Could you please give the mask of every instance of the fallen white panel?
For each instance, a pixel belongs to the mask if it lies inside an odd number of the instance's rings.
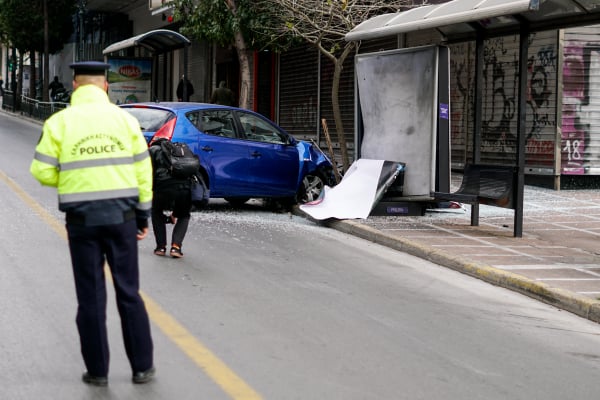
[[[326,186],[321,198],[317,201],[301,205],[300,209],[308,214],[315,219],[320,220],[329,218],[346,219],[367,218],[371,211],[375,201],[377,192],[379,179],[385,160],[360,159],[354,162],[345,174],[341,182],[333,188]]]
[[[344,219],[367,218],[375,206],[388,191],[401,196],[403,191],[404,174],[406,165],[403,163],[384,160],[360,159],[353,163],[344,176],[342,182],[333,188],[326,186],[318,200],[300,206],[299,208],[314,218],[320,220],[330,218]]]

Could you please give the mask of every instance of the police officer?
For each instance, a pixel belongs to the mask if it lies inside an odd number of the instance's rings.
[[[59,209],[66,213],[66,224],[78,305],[76,320],[80,338],[81,352],[87,370],[81,378],[86,383],[99,386],[108,385],[109,355],[106,322],[106,303],[107,299],[104,266],[106,260],[113,279],[125,347],[132,371],[132,382],[145,383],[154,377],[153,346],[148,315],[139,291],[138,241],[147,236],[152,196],[152,168],[147,147],[137,120],[125,111],[110,103],[107,93],[108,84],[104,75],[110,65],[100,62],[82,62],[70,65],[74,69],[73,92],[70,107],[55,114],[45,121],[30,169],[33,176],[44,185],[57,187]]]

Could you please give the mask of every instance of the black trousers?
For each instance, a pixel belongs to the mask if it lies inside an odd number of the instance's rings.
[[[173,228],[171,240],[171,244],[176,244],[181,248],[187,231],[191,215],[190,213],[192,206],[190,189],[178,190],[155,190],[153,195],[152,210],[152,215],[151,219],[157,248],[166,247],[167,241],[166,219],[163,210],[173,211],[173,215],[177,220]]]
[[[120,315],[123,339],[132,372],[144,371],[153,366],[153,346],[148,315],[139,291],[138,245],[136,236],[137,228],[135,218],[121,224],[90,227],[67,223],[67,229],[78,303],[76,322],[80,337],[81,351],[87,371],[94,376],[108,376],[110,356],[106,324],[106,308],[107,298],[104,265],[106,260],[110,269],[116,294],[117,309]]]

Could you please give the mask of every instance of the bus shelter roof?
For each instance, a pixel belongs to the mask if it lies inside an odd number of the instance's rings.
[[[346,34],[345,39],[349,41],[369,40],[387,36],[427,29],[436,29],[448,39],[465,39],[474,37],[484,32],[489,35],[518,33],[522,24],[526,24],[529,31],[556,29],[600,23],[600,1],[596,0],[453,0],[445,3],[414,8],[403,12],[383,14],[369,19],[361,23]]]
[[[105,55],[131,47],[139,46],[147,49],[155,53],[164,53],[190,45],[191,41],[179,33],[171,30],[161,29],[157,29],[141,34],[110,45],[103,50],[103,54]]]

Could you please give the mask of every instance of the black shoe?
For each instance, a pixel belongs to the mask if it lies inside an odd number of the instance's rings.
[[[138,384],[142,384],[146,383],[150,381],[154,378],[155,373],[155,369],[156,368],[152,367],[151,368],[145,371],[139,372],[135,372],[132,377],[132,382]]]
[[[90,375],[87,371],[82,375],[82,379],[85,383],[96,386],[107,386],[108,384],[108,378],[106,377],[102,377]]]

